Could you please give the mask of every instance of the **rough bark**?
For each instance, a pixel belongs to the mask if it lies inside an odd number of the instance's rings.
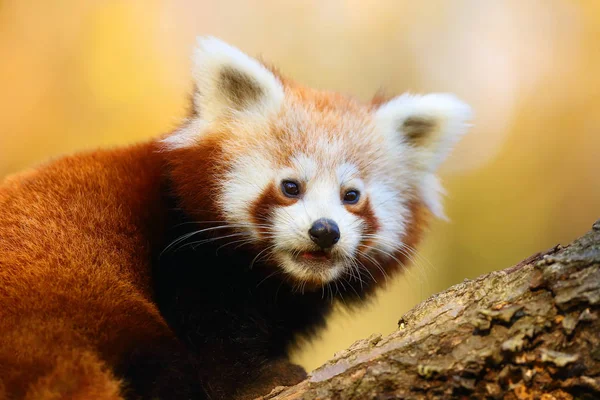
[[[465,281],[431,297],[400,318],[398,330],[386,337],[375,335],[357,342],[311,373],[308,379],[293,387],[276,389],[261,400],[322,399],[428,399],[483,398],[500,399],[600,399],[600,219],[590,232],[567,246],[557,246],[543,253],[537,254],[510,268]]]

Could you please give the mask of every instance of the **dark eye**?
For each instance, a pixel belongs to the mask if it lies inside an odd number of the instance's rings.
[[[355,204],[359,201],[360,195],[359,191],[355,190],[351,190],[347,192],[346,192],[343,198],[343,202],[347,204]]]
[[[296,182],[288,180],[284,180],[281,185],[282,191],[287,197],[298,197],[300,193],[300,191],[299,184]]]

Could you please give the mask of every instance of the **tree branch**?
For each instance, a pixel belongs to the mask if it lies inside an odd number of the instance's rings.
[[[445,399],[466,398],[547,399],[600,398],[600,219],[589,233],[565,247],[559,246],[533,256],[510,268],[465,281],[431,297],[414,308],[400,319],[398,330],[386,337],[375,335],[355,343],[313,372],[307,380],[289,388],[278,387],[262,400],[322,399],[407,399],[434,398]]]

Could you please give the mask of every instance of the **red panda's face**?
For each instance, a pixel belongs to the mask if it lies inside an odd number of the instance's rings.
[[[441,217],[440,194],[441,188],[435,175],[436,168],[463,132],[469,113],[468,107],[450,95],[400,96],[382,104],[364,104],[337,94],[304,88],[277,76],[257,61],[215,39],[203,39],[195,58],[195,77],[198,90],[195,96],[196,113],[185,126],[163,141],[166,150],[172,153],[176,186],[186,211],[204,218],[216,218],[231,227],[241,239],[256,246],[258,259],[267,260],[292,280],[314,287],[340,279],[375,279],[407,258],[419,232],[420,210],[425,207]]]

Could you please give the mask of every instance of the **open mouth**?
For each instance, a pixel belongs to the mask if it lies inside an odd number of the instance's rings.
[[[322,261],[326,261],[331,259],[331,254],[321,250],[317,251],[307,251],[300,254],[301,259],[309,260]]]
[[[303,260],[310,261],[318,261],[323,262],[330,261],[332,257],[331,258],[331,253],[330,253],[320,250],[316,251],[308,251],[300,253],[299,258]]]

